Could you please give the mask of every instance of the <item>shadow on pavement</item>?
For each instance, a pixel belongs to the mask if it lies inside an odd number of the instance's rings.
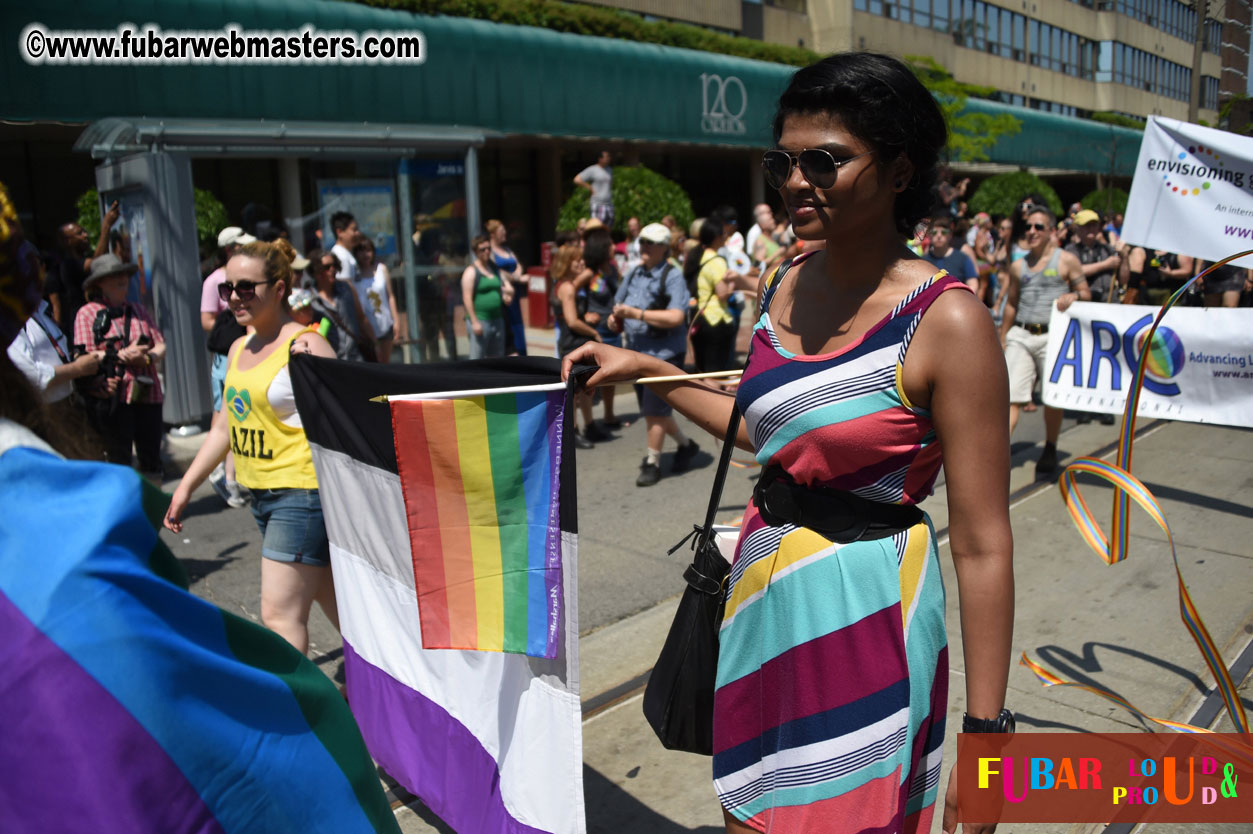
[[[215,493],[211,492],[189,502],[183,513],[182,518],[184,522],[189,518],[199,516],[208,515],[232,509]],[[251,526],[253,522],[249,513],[248,521]]]
[[[1086,642],[1081,656],[1066,648],[1053,645],[1037,647],[1035,652],[1043,665],[1051,667],[1061,677],[1124,697],[1121,693],[1087,673],[1102,672],[1102,666],[1095,653],[1098,648],[1125,655],[1155,666],[1188,682],[1195,691],[1203,696],[1208,694],[1209,688],[1200,677],[1188,669],[1149,654],[1122,646],[1098,642]],[[1148,724],[1136,717],[1148,729]]]
[[[1084,733],[1093,732],[1070,724],[1034,717],[1016,710],[1014,716],[1018,732],[1024,732],[1046,730],[1055,730],[1067,732]]]
[[[1253,506],[1238,503],[1161,484],[1145,482],[1145,486],[1160,500],[1170,500],[1246,518],[1253,514]]]
[[[585,765],[583,771],[587,826],[589,834],[619,834],[623,831],[637,831],[655,834],[722,834],[724,828],[720,826],[703,826],[695,829],[687,828],[661,815],[632,796],[595,770]]]
[[[245,543],[241,542],[231,546],[220,552],[217,557],[210,559],[180,558],[179,560],[187,574],[189,586],[222,569],[238,559],[231,554],[246,547]]]

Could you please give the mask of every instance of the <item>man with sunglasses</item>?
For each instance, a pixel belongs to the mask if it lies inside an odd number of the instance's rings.
[[[1001,326],[1001,337],[1009,372],[1010,394],[1010,430],[1012,434],[1023,406],[1031,402],[1035,384],[1043,377],[1049,325],[1053,306],[1063,313],[1075,300],[1090,301],[1091,296],[1080,262],[1074,255],[1061,249],[1054,240],[1055,219],[1050,209],[1036,204],[1026,211],[1026,240],[1028,254],[1010,266],[1008,296]],[[1062,410],[1047,406],[1044,410],[1046,442],[1036,467],[1036,477],[1047,477],[1057,469],[1056,445],[1063,416]]]

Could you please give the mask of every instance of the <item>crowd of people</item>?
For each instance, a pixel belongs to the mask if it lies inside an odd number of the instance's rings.
[[[1110,303],[1159,305],[1210,264],[1184,255],[1132,245],[1121,237],[1123,214],[1114,212],[1104,215],[1079,203],[1072,204],[1064,217],[1057,218],[1041,194],[1024,194],[1011,215],[968,214],[965,179],[955,185],[943,178],[937,191],[941,210],[910,243],[915,252],[965,283],[989,308],[998,327],[1010,374],[1011,433],[1022,412],[1038,408],[1052,307],[1064,310],[1076,300]],[[1195,282],[1184,304],[1231,307],[1253,305],[1253,271],[1228,265]],[[1063,418],[1062,410],[1044,407],[1046,439],[1035,470],[1040,477],[1052,476],[1058,465],[1056,444]],[[1097,419],[1112,426],[1115,416],[1103,413]],[[1079,414],[1078,421],[1089,422],[1094,415]]]
[[[938,767],[947,713],[948,654],[937,540],[921,503],[945,466],[950,542],[959,583],[968,732],[1001,732],[1014,721],[1004,708],[1013,618],[1012,538],[1008,510],[1009,439],[1023,411],[1035,408],[1052,313],[1076,302],[1158,303],[1206,266],[1189,257],[1130,245],[1121,238],[1121,219],[1075,204],[1059,219],[1041,195],[1026,195],[1008,217],[968,213],[968,181],[953,182],[938,164],[947,137],[944,119],[933,98],[906,66],[888,56],[847,52],[798,71],[781,97],[762,171],[785,211],[759,203],[745,232],[734,208],[721,205],[682,230],[672,217],[628,217],[617,240],[608,152],[574,178],[592,193],[589,216],[555,237],[546,305],[553,313],[564,374],[586,373],[576,399],[579,448],[610,440],[621,427],[613,384],[633,382],[646,443],[636,485],[657,484],[667,436],[675,442],[669,472],[689,469],[701,449],[675,418],[676,409],[716,438],[741,414],[737,445],[755,454],[761,475],[743,521],[726,601],[715,706],[715,785],[729,831],[820,829],[828,802],[839,801],[845,827],[923,830],[942,795],[948,831],[956,821],[956,783],[941,792]],[[193,492],[207,479],[232,507],[249,505],[262,541],[261,618],[301,653],[308,649],[308,617],[315,600],[336,623],[330,556],[314,466],[288,374],[292,354],[388,363],[407,329],[389,269],[350,212],[329,217],[333,244],[298,253],[279,224],[262,241],[237,225],[219,231],[216,264],[203,281],[200,314],[209,354],[215,415],[205,441],[175,490],[163,524],[178,533]],[[94,249],[78,224],[61,226],[55,252],[46,258],[27,243],[11,255],[35,288],[20,320],[5,321],[11,344],[1,370],[23,397],[43,399],[25,411],[32,430],[58,420],[60,448],[69,449],[73,420],[91,426],[80,451],[161,479],[164,335],[132,286],[140,266],[125,257],[126,242],[113,234],[114,204]],[[472,360],[528,353],[521,303],[530,284],[503,222],[491,219],[473,240],[458,279],[430,279],[420,291],[424,356],[457,355],[452,313],[460,302]],[[1253,271],[1227,267],[1199,284],[1195,303],[1235,307],[1253,300]],[[803,738],[790,730],[802,705],[759,684],[766,677],[791,681],[808,714],[841,710],[840,720],[808,723]],[[1045,407],[1046,440],[1036,472],[1055,472],[1061,411]],[[834,777],[823,744],[856,734],[864,745]],[[686,376],[689,364],[703,375],[744,367],[739,384]],[[739,342],[746,316],[752,325],[744,361]],[[775,791],[790,779],[805,791]]]

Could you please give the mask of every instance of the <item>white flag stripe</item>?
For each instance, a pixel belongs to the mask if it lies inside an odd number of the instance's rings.
[[[322,507],[328,530],[333,531],[332,540],[349,552],[370,555],[372,566],[416,594],[408,526],[399,475],[360,463],[344,453],[325,449],[311,442],[316,469],[320,475]]]

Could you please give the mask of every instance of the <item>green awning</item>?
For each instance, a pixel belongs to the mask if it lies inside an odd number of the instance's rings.
[[[233,22],[250,31],[296,30],[310,23],[320,32],[421,31],[428,55],[423,65],[262,65],[225,62],[213,65],[28,65],[15,48],[0,55],[0,117],[13,121],[93,122],[111,117],[148,121],[167,119],[290,122],[454,128],[469,133],[552,136],[749,147],[768,147],[774,103],[795,68],[710,53],[459,18],[423,16],[331,0],[290,0],[262,4],[252,0],[193,0],[162,4],[124,0],[84,3],[73,0],[45,0],[36,6],[6,3],[0,11],[0,33],[12,45],[32,21],[52,30],[115,30],[120,23],[155,24],[168,31],[218,30]],[[1130,173],[1138,146],[1138,132],[974,100],[971,108],[1013,112],[1026,122],[1022,135],[1001,140],[991,154],[993,162],[1100,172]],[[1114,164],[1098,148],[1117,144]]]

